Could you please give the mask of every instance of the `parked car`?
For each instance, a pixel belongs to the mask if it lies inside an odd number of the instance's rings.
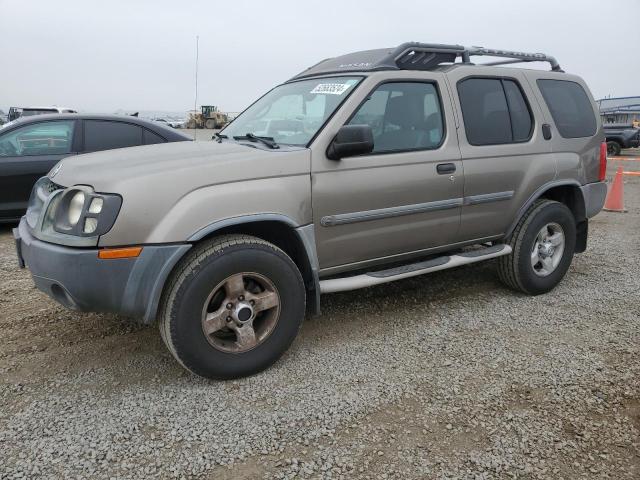
[[[174,120],[167,120],[163,118],[157,118],[153,119],[154,122],[158,122],[172,128],[182,128],[184,124],[184,121]]]
[[[14,232],[21,262],[28,266],[37,287],[67,307],[87,311],[111,311],[159,322],[160,332],[170,352],[188,370],[208,378],[231,378],[254,374],[275,362],[294,340],[307,309],[318,313],[321,294],[352,290],[497,257],[499,277],[511,288],[533,296],[550,291],[564,278],[574,255],[587,248],[588,221],[603,207],[605,196],[606,145],[596,106],[583,79],[563,72],[553,56],[410,42],[397,48],[358,52],[320,62],[264,95],[217,135],[217,141],[148,146],[65,159],[35,185],[28,213]],[[515,62],[548,61],[553,71],[529,70],[494,65]],[[470,63],[474,56],[506,57],[490,66]],[[259,123],[266,131],[262,137],[251,130]]]
[[[134,146],[160,143],[186,141],[191,138],[172,129],[153,122],[146,121],[133,117],[102,115],[57,114],[50,115],[43,115],[23,117],[0,128],[0,222],[15,221],[25,213],[32,188],[36,181],[48,172],[61,158],[76,154]]]
[[[609,156],[615,156],[619,155],[622,149],[632,148],[636,148],[640,146],[640,129],[634,127],[630,124],[603,124],[607,145],[607,152]]]
[[[8,115],[8,121],[12,121],[17,119],[23,117],[38,115],[58,113],[77,113],[77,111],[73,109],[65,107],[60,107],[55,106],[51,107],[10,107]]]

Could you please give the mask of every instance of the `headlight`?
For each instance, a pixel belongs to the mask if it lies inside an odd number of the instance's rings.
[[[64,188],[50,181],[50,179],[46,177],[42,177],[34,184],[26,213],[26,220],[28,224],[32,229],[36,228],[44,210],[48,207],[50,197],[54,196],[59,191],[63,190]]]
[[[75,226],[80,219],[84,205],[85,201],[85,195],[81,190],[73,195],[69,203],[68,212],[67,211],[68,222],[70,226]]]
[[[54,231],[63,234],[81,237],[96,237],[109,231],[114,224],[122,202],[121,196],[113,194],[95,193],[91,187],[85,186],[75,186],[67,189],[59,195],[55,202],[52,202],[47,216],[51,221]]]

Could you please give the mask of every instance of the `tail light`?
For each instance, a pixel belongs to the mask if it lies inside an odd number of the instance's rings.
[[[599,181],[604,181],[606,177],[607,161],[607,146],[606,142],[602,142],[600,148]]]

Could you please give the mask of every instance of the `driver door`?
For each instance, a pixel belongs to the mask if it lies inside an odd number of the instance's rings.
[[[23,215],[27,207],[32,187],[39,178],[47,174],[58,161],[78,150],[74,147],[76,120],[56,120],[33,123],[16,128],[12,128],[0,134],[0,216],[6,218],[17,218]]]
[[[313,214],[321,275],[398,260],[455,242],[459,228],[463,191],[463,174],[452,109],[442,74],[431,72],[428,80],[422,71],[416,79],[407,71],[407,78],[389,80],[377,85],[365,80],[354,97],[330,126],[323,142],[313,148],[312,176]],[[374,138],[374,151],[369,154],[334,160],[327,159],[326,148],[339,128],[345,124],[366,124],[372,127]]]

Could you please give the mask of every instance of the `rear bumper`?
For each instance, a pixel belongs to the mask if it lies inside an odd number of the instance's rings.
[[[585,207],[585,218],[591,218],[601,211],[604,205],[607,193],[607,186],[605,182],[593,182],[580,187],[583,196]]]
[[[135,258],[104,260],[98,258],[98,250],[61,246],[41,241],[32,236],[23,217],[18,228],[13,230],[20,265],[28,267],[37,288],[68,308],[82,311],[111,312],[141,318],[148,323],[154,320],[164,284],[170,272],[177,262],[191,246],[187,244],[154,246],[145,246],[139,256]]]

